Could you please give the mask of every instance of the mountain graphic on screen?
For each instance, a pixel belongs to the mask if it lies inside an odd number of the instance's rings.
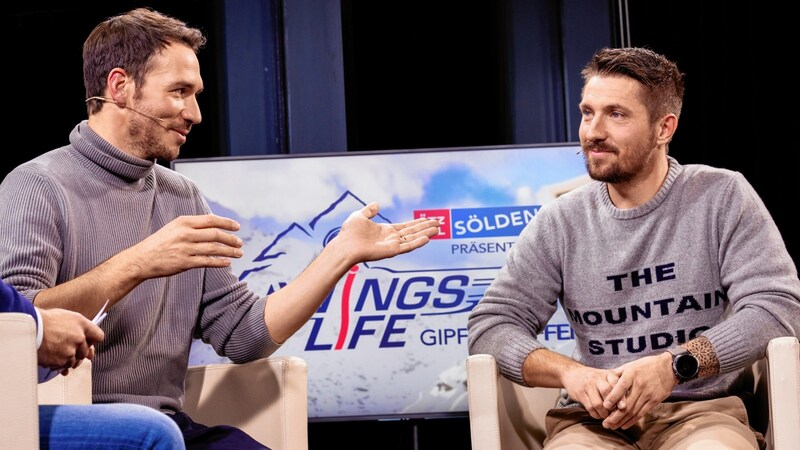
[[[265,292],[256,289],[255,285],[262,285],[259,275],[269,274],[273,278],[272,283],[278,280],[282,285],[289,281],[302,271],[319,253],[324,246],[338,234],[342,224],[352,212],[357,211],[364,207],[367,203],[348,190],[317,215],[311,218],[307,224],[293,223],[277,234],[263,246],[255,257],[250,260],[250,264],[235,266],[235,272],[240,273],[239,279],[248,281],[252,288],[264,295],[274,291],[269,289]],[[380,213],[372,220],[385,223],[393,223]],[[268,238],[262,235],[250,237],[259,240]],[[254,242],[249,242],[245,245],[253,246]]]

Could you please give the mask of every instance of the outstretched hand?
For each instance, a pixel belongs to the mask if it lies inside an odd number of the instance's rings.
[[[439,233],[439,220],[421,218],[402,223],[391,224],[377,223],[372,220],[378,213],[380,208],[376,203],[371,203],[350,214],[343,223],[338,235],[327,243],[320,254],[293,281],[270,295],[265,307],[265,322],[272,338],[277,342],[284,342],[308,321],[321,304],[330,294],[344,274],[353,267],[361,263],[383,259],[410,252],[427,244],[431,238]]]
[[[173,220],[128,251],[135,251],[133,259],[128,266],[141,268],[142,278],[146,279],[173,275],[191,269],[201,267],[226,267],[230,265],[230,259],[242,257],[242,240],[231,233],[239,230],[239,224],[233,220],[211,214],[191,216],[181,216]]]
[[[439,221],[435,219],[420,218],[398,224],[379,224],[372,220],[378,213],[380,209],[376,203],[370,203],[360,210],[354,212],[344,221],[340,233],[336,238],[345,250],[352,253],[354,263],[379,260],[410,252],[427,244],[431,238],[439,233]]]

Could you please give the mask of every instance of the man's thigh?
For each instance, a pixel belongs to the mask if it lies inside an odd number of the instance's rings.
[[[740,398],[734,396],[697,402],[681,402],[660,404],[653,410],[654,416],[659,423],[654,423],[651,448],[667,450],[713,449],[760,449],[765,445],[763,438],[760,434],[751,429],[744,404]]]
[[[609,430],[602,427],[602,421],[591,417],[583,408],[554,409],[549,412],[545,422],[547,430],[546,449],[610,448],[675,449],[754,449],[763,448],[763,437],[749,428],[745,406],[737,396],[705,401],[664,403],[657,406],[636,424],[626,430]]]

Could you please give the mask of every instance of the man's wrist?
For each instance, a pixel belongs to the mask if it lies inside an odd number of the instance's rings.
[[[669,350],[669,352],[672,356],[672,367],[673,373],[679,384],[696,379],[698,377],[700,370],[700,364],[698,358],[682,346],[679,346]]]

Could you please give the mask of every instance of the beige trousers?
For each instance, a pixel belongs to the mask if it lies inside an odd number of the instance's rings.
[[[749,426],[745,406],[740,397],[726,397],[712,400],[665,403],[656,406],[637,423],[626,430],[610,430],[603,428],[601,420],[594,419],[582,408],[558,408],[548,411],[545,423],[548,437],[545,441],[545,450],[588,449],[625,449],[656,450],[757,449],[766,447],[763,436]]]

